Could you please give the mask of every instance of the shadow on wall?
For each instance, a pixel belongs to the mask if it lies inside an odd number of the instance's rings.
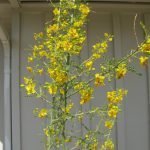
[[[3,87],[4,84],[3,79],[4,77],[3,72],[4,68],[3,65],[4,67],[3,63],[4,65],[3,60],[3,55],[4,57],[3,52],[3,48],[1,42],[0,43],[0,150],[3,150],[4,136],[4,103],[3,99],[4,101],[3,96],[4,88],[3,90],[4,85]]]

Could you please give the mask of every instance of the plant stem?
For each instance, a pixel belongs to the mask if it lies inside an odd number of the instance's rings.
[[[113,70],[109,70],[103,73],[103,75],[105,75],[113,71],[115,70],[113,69],[115,69],[122,63],[134,55],[140,52],[138,51],[140,50],[135,50],[134,52],[128,55],[123,59],[115,66],[111,69]],[[76,94],[81,90],[83,89],[83,87],[78,90],[74,92],[67,96],[67,98],[68,98]],[[88,84],[94,80],[94,78],[92,78],[86,83]]]

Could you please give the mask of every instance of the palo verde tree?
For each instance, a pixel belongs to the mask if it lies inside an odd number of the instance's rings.
[[[59,149],[68,150],[114,150],[115,148],[113,141],[111,137],[112,130],[115,124],[117,116],[121,109],[121,104],[123,99],[127,94],[127,89],[110,89],[106,94],[106,104],[100,107],[93,107],[87,111],[81,110],[75,112],[71,109],[77,107],[74,101],[73,96],[77,94],[81,96],[78,102],[81,106],[91,101],[94,94],[94,89],[99,88],[100,92],[104,85],[111,83],[113,79],[118,80],[126,76],[128,72],[133,70],[129,65],[134,61],[128,61],[136,57],[143,66],[147,65],[150,52],[150,38],[147,34],[144,42],[137,46],[136,50],[135,50],[123,57],[118,59],[112,58],[107,59],[108,43],[113,41],[113,36],[107,33],[104,33],[104,38],[96,43],[91,48],[91,56],[87,59],[80,63],[75,58],[80,55],[87,37],[86,30],[87,18],[91,10],[87,3],[80,0],[60,0],[60,2],[56,4],[52,4],[54,7],[53,13],[54,17],[52,21],[45,24],[44,31],[34,35],[35,44],[29,52],[27,61],[28,61],[27,71],[29,72],[29,75],[24,77],[24,82],[21,86],[25,89],[27,95],[43,101],[47,104],[47,108],[37,108],[34,110],[34,114],[41,119],[45,121],[46,119],[46,124],[43,129],[43,133],[45,137],[45,150],[55,150]],[[95,128],[91,129],[83,122],[84,118],[88,116],[91,118],[95,117],[99,118],[98,123]],[[85,131],[83,135],[79,136],[81,129],[75,131],[69,130],[67,124],[72,125],[77,123],[77,122],[81,124]],[[103,61],[99,65],[99,69],[94,68],[94,64],[100,59]],[[47,80],[43,82],[40,82],[37,77],[44,78]]]

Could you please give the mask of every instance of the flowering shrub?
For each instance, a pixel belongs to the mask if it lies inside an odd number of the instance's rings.
[[[44,32],[39,33],[34,35],[35,44],[28,56],[28,62],[27,71],[31,74],[24,78],[24,82],[21,86],[25,89],[27,95],[37,97],[35,98],[40,99],[47,104],[47,108],[36,108],[33,113],[39,118],[45,121],[46,119],[46,125],[43,130],[45,138],[45,150],[55,150],[59,149],[70,150],[76,149],[87,150],[114,150],[115,147],[111,137],[112,130],[115,124],[118,113],[121,111],[121,106],[123,99],[127,94],[127,89],[119,89],[111,90],[106,93],[106,105],[99,107],[94,107],[86,111],[82,110],[74,112],[72,109],[77,107],[73,99],[74,95],[79,94],[80,98],[78,102],[81,106],[91,101],[94,94],[94,88],[103,88],[107,83],[109,84],[114,78],[118,80],[125,77],[128,72],[134,70],[130,67],[131,59],[134,58],[139,58],[140,64],[144,66],[148,65],[148,59],[150,52],[150,39],[147,35],[144,42],[139,45],[136,50],[127,55],[122,58],[118,59],[113,58],[108,60],[106,56],[108,49],[108,44],[113,40],[113,36],[107,33],[104,33],[104,38],[93,45],[91,52],[92,52],[90,57],[79,64],[75,58],[79,56],[86,40],[86,32],[85,28],[87,21],[87,17],[91,10],[87,3],[84,3],[79,0],[60,0],[59,4],[52,4],[54,7],[53,13],[54,17],[51,23],[46,23],[45,26]],[[83,121],[88,115],[92,118],[96,116],[99,118],[96,127],[92,129],[87,126]],[[67,122],[71,126],[77,123],[78,121],[85,130],[83,137],[79,136],[81,129],[74,131],[68,129]],[[93,67],[99,58],[104,61],[100,65],[99,70]],[[43,78],[47,81],[40,82],[39,78]]]

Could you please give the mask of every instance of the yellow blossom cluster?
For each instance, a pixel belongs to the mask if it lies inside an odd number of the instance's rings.
[[[148,61],[150,52],[150,37],[148,37],[145,42],[144,42],[140,45],[139,49],[142,54],[143,55],[139,57],[139,61],[142,66],[147,66],[148,65]]]
[[[89,87],[86,89],[79,90],[81,91],[79,92],[81,96],[80,103],[82,105],[86,103],[91,100],[93,92],[93,89]]]
[[[90,144],[88,144],[88,149],[91,150],[97,150],[98,148],[98,140],[94,137],[93,137],[91,133],[87,133],[85,136],[85,141]]]
[[[88,15],[90,11],[89,7],[83,4],[81,4],[79,8],[79,9],[83,15]]]
[[[49,130],[48,128],[44,128],[43,130],[45,135],[48,137],[50,135]]]
[[[57,8],[56,7],[53,11],[53,12],[55,16],[60,15],[60,10]]]
[[[56,84],[52,84],[46,83],[45,87],[48,89],[48,93],[51,95],[55,95],[56,94],[58,90],[58,86]]]
[[[95,74],[95,85],[98,86],[104,86],[105,85],[104,80],[105,82],[105,76],[104,76],[100,74]]]
[[[68,113],[69,113],[72,108],[74,104],[72,103],[68,104],[65,108],[63,106],[62,110],[63,112]]]
[[[85,63],[85,67],[89,70],[92,70],[93,64],[93,62],[94,61],[90,60]]]
[[[43,108],[39,111],[38,116],[39,118],[43,118],[47,117],[48,113],[48,110],[45,108]]]
[[[86,39],[85,34],[87,33],[83,30],[81,30],[86,22],[86,18],[90,11],[90,9],[87,4],[79,3],[74,2],[76,1],[71,1],[61,0],[60,2],[62,7],[58,6],[57,5],[53,11],[54,16],[53,23],[54,24],[46,24],[46,28],[44,32],[39,32],[41,33],[34,34],[34,38],[37,42],[33,47],[32,52],[28,58],[28,63],[32,63],[31,65],[32,67],[33,62],[36,62],[40,60],[43,62],[36,66],[38,67],[34,68],[30,67],[27,67],[28,72],[32,73],[35,72],[41,75],[46,74],[48,74],[50,78],[52,78],[54,82],[55,83],[62,85],[68,81],[68,74],[66,71],[66,64],[68,55],[75,55],[79,54],[82,48],[83,43]],[[48,89],[48,93],[53,94],[57,93],[56,92],[56,87],[50,87],[50,86],[46,89]],[[73,8],[74,12],[73,16],[68,15],[72,10]],[[70,22],[66,21],[68,20],[72,20]],[[32,86],[34,90],[34,83]],[[43,68],[42,63],[45,67]],[[47,65],[46,64],[50,63],[51,64]],[[61,13],[62,15],[59,14]],[[33,93],[35,92],[30,92]]]
[[[36,93],[35,86],[36,88],[36,83],[32,81],[34,80],[29,78],[24,77],[24,84],[21,85],[21,87],[25,87],[27,95],[31,95]]]
[[[43,68],[42,69],[38,69],[37,72],[39,75],[42,75],[44,71]]]
[[[118,113],[120,110],[118,106],[114,105],[110,105],[108,111],[108,116],[111,118],[116,118]]]
[[[127,90],[120,89],[116,91],[107,92],[107,98],[109,103],[108,112],[108,116],[111,118],[116,118],[119,111],[120,111],[119,107],[119,103],[123,100],[123,97],[127,95]]]
[[[38,33],[34,33],[34,39],[37,40],[43,37],[43,32],[39,32],[41,33],[36,34]]]
[[[26,71],[32,72],[33,70],[33,68],[28,66],[26,69],[28,70]]]
[[[54,135],[55,133],[55,131],[53,127],[51,127],[47,126],[47,127],[43,129],[45,135],[48,137],[51,135]]]
[[[93,69],[94,62],[98,59],[102,57],[107,51],[108,47],[108,42],[112,41],[112,35],[110,35],[107,33],[105,33],[104,36],[105,37],[104,41],[96,43],[97,44],[93,45],[93,48],[91,57],[86,61],[84,63],[85,69],[86,67],[89,71],[94,70],[96,69],[94,67]]]
[[[116,69],[116,78],[119,79],[123,77],[127,74],[127,67],[125,63],[122,63],[119,65],[118,66]]]
[[[39,118],[43,119],[47,117],[48,115],[48,109],[47,108],[43,108],[39,109],[40,108],[36,108],[33,110],[33,114]]]
[[[141,65],[145,66],[148,65],[148,59],[150,59],[146,56],[140,56],[139,60]]]
[[[79,82],[75,84],[74,89],[78,91],[79,91],[80,97],[81,97],[80,102],[81,106],[82,105],[90,101],[92,97],[93,91],[94,91],[92,87],[91,87],[85,82]]]
[[[108,107],[108,111],[107,112],[108,118],[105,122],[105,127],[111,130],[113,128],[115,119],[116,119],[118,112],[119,114],[120,108],[119,108],[121,101],[122,103],[122,101],[125,95],[126,97],[127,93],[127,90],[122,89],[118,89],[118,90],[115,91],[115,90],[107,92]]]
[[[114,125],[114,121],[112,120],[106,120],[105,123],[105,127],[109,129],[112,129]]]
[[[65,71],[61,70],[60,71],[57,67],[56,69],[48,69],[48,72],[50,76],[56,83],[60,84],[64,84],[67,80],[68,78],[67,77],[67,73]]]
[[[117,104],[121,102],[122,101],[124,96],[127,95],[127,90],[120,89],[116,91],[113,91],[107,92],[107,98],[109,102],[113,104]]]
[[[107,139],[102,146],[100,150],[115,150],[115,148],[114,144],[111,139]]]
[[[140,45],[140,48],[141,52],[150,54],[150,38],[148,38],[145,42]]]
[[[28,63],[34,62],[33,61],[33,57],[30,57],[29,55],[28,59]]]

